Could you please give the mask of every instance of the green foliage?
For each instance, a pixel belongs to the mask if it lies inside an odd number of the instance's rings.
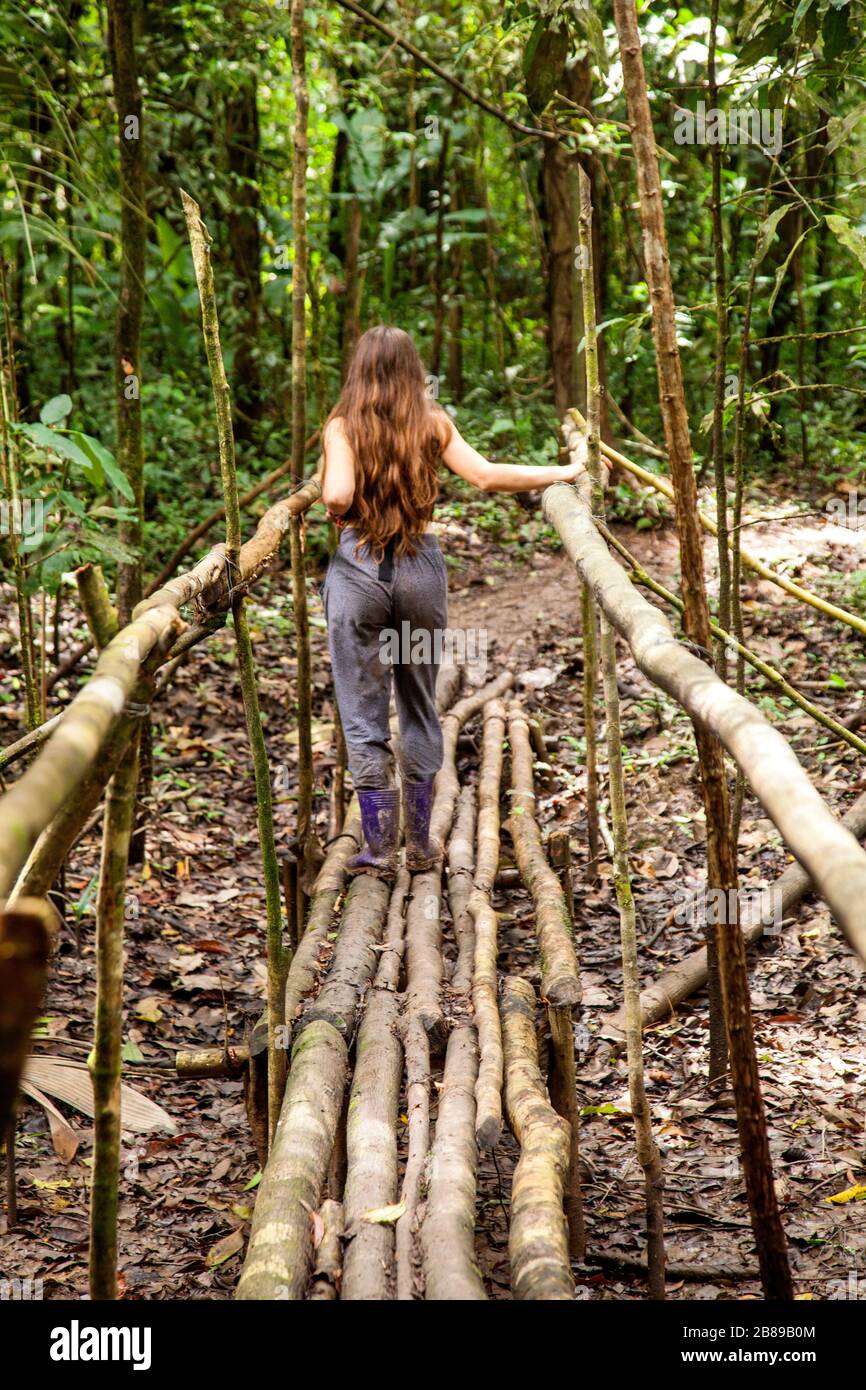
[[[326,416],[340,388],[352,208],[360,206],[361,323],[395,322],[407,327],[428,359],[434,342],[439,268],[445,316],[438,396],[476,447],[502,460],[548,463],[556,458],[548,346],[550,245],[542,144],[518,138],[372,29],[337,7],[309,7],[307,41],[311,103],[308,193],[310,430]],[[215,437],[192,265],[178,199],[181,186],[199,199],[211,233],[223,342],[237,410],[239,481],[242,492],[285,459],[289,442],[292,244],[289,134],[293,112],[286,7],[203,2],[145,7],[138,43],[148,195],[146,295],[141,386],[145,435],[146,566],[149,575],[220,498]],[[749,471],[756,475],[798,458],[804,411],[815,486],[862,474],[866,335],[830,336],[859,322],[866,261],[864,0],[752,0],[721,7],[717,60],[724,112],[754,107],[783,113],[783,140],[776,167],[759,143],[727,143],[721,171],[731,342],[728,371],[735,372],[750,262],[757,272],[752,338],[781,338],[750,353],[747,398],[766,395],[747,419]],[[99,7],[48,2],[3,13],[0,240],[15,349],[20,423],[11,430],[27,498],[42,498],[52,521],[42,542],[25,541],[28,584],[56,588],[64,571],[99,556],[110,571],[125,554],[117,535],[132,495],[115,462],[114,326],[120,272],[118,146]],[[482,0],[416,12],[386,0],[380,17],[472,88],[517,119],[553,126],[596,161],[603,301],[600,305],[609,395],[647,436],[661,442],[655,363],[630,149],[610,4]],[[708,144],[675,144],[675,114],[706,104],[707,13],[647,4],[639,15],[655,121],[685,381],[696,447],[708,451],[715,353]],[[446,505],[475,508],[478,528],[523,551],[538,541],[542,524],[511,501],[474,499],[449,482]],[[592,91],[591,115],[563,99],[564,72],[584,63]],[[640,527],[657,524],[643,499],[622,488],[613,499],[618,515]],[[326,555],[328,530],[317,520],[308,535],[313,558]],[[729,450],[736,386],[730,386],[724,424]],[[830,385],[799,399],[799,372],[807,383]],[[460,380],[449,354],[456,339],[463,359]]]

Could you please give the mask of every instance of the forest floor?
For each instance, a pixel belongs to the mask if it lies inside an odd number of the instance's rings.
[[[262,1008],[264,907],[254,800],[231,632],[221,632],[181,673],[156,712],[154,798],[147,868],[132,875],[126,975],[126,1049],[150,1065],[130,1066],[126,1080],[158,1101],[176,1121],[177,1134],[125,1138],[120,1214],[121,1285],[129,1298],[230,1298],[238,1280],[258,1169],[238,1082],[177,1080],[158,1071],[179,1050],[239,1042]],[[588,1252],[642,1259],[643,1181],[635,1159],[624,1059],[599,1038],[600,1022],[620,1003],[619,925],[607,858],[595,886],[587,885],[579,583],[567,559],[541,538],[531,560],[490,540],[467,507],[447,524],[443,544],[451,559],[451,625],[486,629],[490,671],[531,672],[521,696],[560,738],[538,806],[544,829],[569,828],[575,863],[575,911],[583,990],[578,1092],[585,1111],[581,1132]],[[866,1202],[827,1200],[866,1180],[866,999],[862,969],[820,904],[807,899],[792,923],[750,955],[753,1010],[770,1137],[798,1298],[866,1298]],[[666,1175],[665,1201],[668,1260],[703,1267],[705,1277],[668,1283],[672,1299],[760,1297],[730,1092],[712,1096],[706,1089],[707,1005],[701,994],[645,1035],[647,1086]],[[703,875],[705,834],[689,722],[666,697],[651,689],[620,644],[620,682],[642,975],[646,982],[699,944],[697,928],[665,922]],[[87,1213],[91,1147],[87,1122],[65,1111],[79,1132],[76,1152],[56,1153],[42,1108],[26,1102],[18,1133],[19,1227],[0,1238],[0,1277],[42,1278],[45,1298],[82,1297],[87,1289]],[[843,718],[864,698],[851,674],[862,669],[857,642],[760,582],[748,585],[748,622],[755,647]],[[94,982],[92,893],[98,840],[92,833],[73,856],[66,875],[69,920],[79,917],[80,949],[70,924],[54,961],[39,1051],[84,1060],[90,1047]],[[271,763],[288,771],[276,784],[279,841],[290,836],[296,751],[286,697],[294,675],[286,573],[269,576],[250,608]],[[842,573],[856,569],[859,536],[815,516],[750,529],[749,548],[819,588],[845,593]],[[508,1135],[479,1168],[477,1256],[491,1298],[509,1298],[506,1194],[517,1149]],[[821,792],[841,812],[866,785],[856,760],[805,718],[787,713],[785,727]],[[770,883],[790,861],[772,824],[747,795],[740,844],[745,887]],[[529,898],[516,890],[499,893],[501,968],[539,981]],[[322,827],[326,823],[331,711],[322,606],[313,601],[315,744]],[[657,530],[616,529],[653,575],[675,588],[677,545],[669,525]],[[640,1276],[589,1264],[574,1267],[580,1299],[642,1298]],[[0,706],[0,742],[17,736],[11,723]],[[732,1281],[718,1276],[731,1265],[752,1274]],[[754,687],[772,719],[783,712]]]

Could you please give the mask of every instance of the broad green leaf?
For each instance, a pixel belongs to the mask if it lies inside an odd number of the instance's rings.
[[[848,219],[840,215],[827,215],[826,221],[828,226],[841,244],[854,254],[862,266],[866,269],[866,238],[859,230],[852,226]]]
[[[111,453],[95,438],[80,432],[74,432],[72,436],[115,488],[128,502],[134,502],[134,495],[132,487]]]
[[[41,448],[49,449],[71,462],[78,464],[89,477],[93,471],[93,459],[84,452],[73,439],[42,424],[21,424],[18,429]]]
[[[756,267],[760,265],[767,253],[774,239],[779,224],[795,204],[786,203],[772,212],[759,227],[756,242],[754,257],[754,263]]]
[[[851,38],[849,27],[849,8],[838,8],[831,6],[827,11],[823,19],[821,32],[825,59],[831,61],[841,56],[849,45]]]
[[[73,403],[69,394],[61,394],[53,398],[44,404],[40,411],[40,421],[47,426],[54,425],[66,417],[72,411]]]
[[[828,119],[827,130],[829,137],[825,151],[825,157],[831,154],[844,143],[853,131],[866,117],[866,104],[860,104],[843,118],[832,116]]]
[[[773,289],[767,311],[768,318],[772,316],[774,306],[784,278],[791,261],[799,247],[812,228],[808,227],[800,236],[783,263],[777,270]]]
[[[789,37],[792,20],[790,15],[783,20],[765,26],[741,48],[737,58],[737,67],[748,67],[772,53],[776,53],[781,44]]]

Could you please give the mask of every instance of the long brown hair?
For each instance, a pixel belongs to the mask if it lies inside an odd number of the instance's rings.
[[[347,517],[375,556],[380,560],[387,543],[394,537],[396,555],[414,555],[420,537],[431,518],[438,491],[437,465],[448,438],[448,416],[427,397],[424,367],[410,336],[398,328],[380,325],[365,332],[356,345],[339,400],[328,420],[339,418],[356,459],[356,486],[351,510]]]

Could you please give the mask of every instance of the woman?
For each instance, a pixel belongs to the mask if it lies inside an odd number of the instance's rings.
[[[391,778],[389,707],[392,670],[399,723],[407,866],[411,873],[433,867],[442,850],[429,836],[434,778],[442,763],[442,736],[435,705],[437,661],[391,665],[383,653],[384,636],[408,622],[411,635],[444,633],[447,626],[447,575],[439,544],[429,528],[437,495],[437,473],[441,464],[484,492],[521,492],[575,479],[582,465],[527,467],[491,463],[464,441],[447,413],[427,398],[423,365],[409,335],[395,327],[375,327],[361,336],[351,361],[342,394],[324,429],[323,501],[342,534],[322,588],[334,682],[354,785],[359,798],[365,844],[348,869],[388,878],[395,874],[399,834],[398,792]]]

